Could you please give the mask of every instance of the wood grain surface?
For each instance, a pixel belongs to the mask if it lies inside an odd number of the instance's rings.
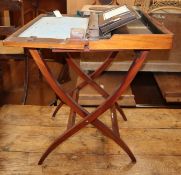
[[[19,47],[9,47],[3,46],[2,40],[0,40],[0,54],[23,54],[24,53],[24,49]]]
[[[154,76],[163,96],[167,102],[181,102],[181,74],[179,73],[155,73]]]
[[[108,72],[106,73],[105,73],[100,77],[96,79],[96,81],[102,88],[108,92],[108,94],[112,94],[116,87],[121,83],[123,79],[125,74],[124,73],[112,72]],[[79,103],[82,105],[89,105],[87,106],[94,105],[100,105],[104,100],[104,98],[94,89],[89,85],[85,87],[79,92]],[[134,96],[132,93],[131,87],[129,87],[127,91],[123,94],[119,101],[118,100],[119,105],[128,106],[136,106],[135,99],[134,101]],[[82,79],[78,78],[77,84],[80,84],[81,80]]]
[[[179,174],[181,170],[181,146],[180,148],[181,140],[180,141],[181,133],[181,122],[180,118],[181,114],[181,110],[171,109],[123,109],[128,119],[128,122],[124,122],[118,117],[121,134],[123,138],[130,146],[136,155],[138,162],[135,164],[131,164],[129,159],[117,145],[105,137],[91,126],[90,126],[74,136],[62,145],[52,154],[48,158],[43,166],[38,166],[37,163],[42,153],[49,143],[57,137],[66,127],[69,112],[69,108],[64,107],[59,112],[56,118],[53,121],[50,117],[55,107],[27,106],[15,106],[11,105],[0,108],[0,174],[4,175],[21,174],[25,175],[28,174],[34,175],[35,174],[43,175],[52,174],[67,174],[96,175],[100,174],[113,175],[122,174],[126,175],[141,174],[151,175],[155,174],[164,175],[172,175]],[[107,111],[102,117],[102,121],[111,124],[110,115]],[[88,110],[93,110],[93,108],[89,108]]]
[[[137,33],[113,34],[110,39],[101,39],[96,41],[92,41],[69,39],[64,40],[62,39],[45,38],[31,37],[20,37],[20,34],[26,30],[42,18],[48,15],[40,15],[36,18],[21,28],[16,32],[6,39],[4,40],[3,44],[6,46],[15,46],[33,48],[47,48],[52,49],[50,48],[66,50],[83,51],[110,51],[126,49],[127,50],[148,50],[155,49],[153,50],[164,49],[172,49],[173,39],[173,34],[168,30],[164,27],[164,25],[158,22],[145,13],[144,12],[140,12],[142,16],[140,20],[142,20],[150,30],[151,30],[152,34],[143,32],[144,33]]]

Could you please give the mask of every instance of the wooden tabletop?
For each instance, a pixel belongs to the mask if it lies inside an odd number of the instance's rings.
[[[87,51],[107,51],[127,49],[145,50],[156,49],[172,49],[173,34],[168,30],[161,24],[146,14],[141,12],[141,21],[151,32],[147,33],[143,32],[127,33],[122,34],[118,33],[112,35],[111,39],[102,39],[94,41],[84,40],[61,39],[46,38],[30,37],[19,37],[21,33],[25,31],[42,18],[48,15],[41,15],[36,18],[20,29],[12,35],[2,42],[7,46],[16,46],[32,48],[44,48],[70,50],[74,50],[82,52]]]

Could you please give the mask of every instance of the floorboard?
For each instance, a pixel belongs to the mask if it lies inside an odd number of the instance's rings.
[[[129,175],[138,174],[151,175],[155,174],[164,175],[175,175],[181,172],[181,116],[181,109],[123,109],[129,121],[125,123],[121,117],[118,118],[119,122],[121,137],[128,144],[135,154],[137,159],[137,164],[132,164],[126,154],[114,143],[105,137],[96,129],[90,125],[86,128],[79,132],[55,150],[48,158],[42,166],[38,166],[37,163],[42,153],[51,142],[63,132],[66,127],[66,122],[68,118],[69,108],[65,106],[58,112],[57,116],[53,121],[50,117],[55,107],[27,106],[11,105],[7,105],[0,108],[0,174],[5,175],[20,174],[24,175],[29,174],[34,175],[59,175],[57,174],[66,175],[96,175],[101,174],[112,175],[123,174]],[[108,125],[111,125],[110,114],[108,110],[99,118]],[[95,108],[88,108],[89,112]]]

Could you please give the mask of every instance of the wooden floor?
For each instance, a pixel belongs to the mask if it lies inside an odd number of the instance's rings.
[[[121,136],[134,152],[137,159],[137,164],[132,164],[120,147],[105,137],[94,128],[90,126],[77,134],[56,149],[45,162],[43,166],[38,166],[37,163],[42,153],[52,141],[62,133],[66,126],[67,116],[68,118],[69,108],[65,107],[59,112],[56,119],[52,121],[51,117],[54,107],[26,106],[21,106],[12,105],[0,107],[0,174],[3,175],[59,175],[141,175],[179,175],[181,171],[181,109],[124,109],[129,122],[124,122],[119,117],[119,123]],[[100,119],[106,123],[110,124],[109,112],[106,112]],[[90,108],[87,110],[94,110]]]

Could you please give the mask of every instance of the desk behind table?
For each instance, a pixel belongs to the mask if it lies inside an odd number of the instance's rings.
[[[178,14],[157,14],[156,17],[153,13],[154,18],[159,19],[160,22],[165,23],[163,24],[174,33],[173,48],[172,50],[164,51],[166,50],[152,51],[149,55],[149,56],[141,70],[141,71],[162,72],[181,72],[181,58],[180,60],[181,55],[180,48],[181,50],[180,40],[181,36],[180,30],[181,24],[180,15]],[[131,64],[130,59],[132,57],[133,53],[132,51],[125,51],[123,52],[118,54],[118,55],[115,60],[112,64],[108,69],[107,71],[126,71],[130,65]],[[93,70],[100,65],[100,63],[105,57],[105,53],[103,52],[99,52],[98,55],[98,59],[94,59],[95,55],[93,53],[89,54],[82,54],[81,59],[81,67],[85,70]],[[135,28],[136,30],[136,26],[141,27],[139,23],[135,23]],[[147,29],[145,31],[144,27],[145,33]]]

